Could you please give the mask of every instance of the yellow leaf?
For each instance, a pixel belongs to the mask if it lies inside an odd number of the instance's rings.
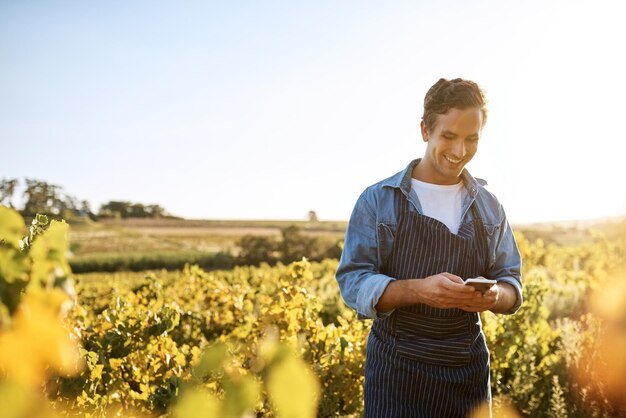
[[[3,277],[8,283],[12,283],[17,280],[28,281],[28,274],[30,267],[30,260],[20,254],[20,250],[13,248],[0,249],[0,277]]]
[[[184,354],[180,353],[177,353],[175,357],[175,361],[177,365],[184,366],[186,365],[186,359]]]
[[[96,380],[101,379],[104,365],[100,364],[98,364],[92,370],[90,374],[90,376],[92,380]]]
[[[316,416],[317,408],[317,404],[319,400],[320,389],[320,385],[318,380],[308,368],[308,365],[300,358],[290,355],[271,369],[268,378],[268,390],[272,403],[279,418],[312,418]]]
[[[219,401],[215,396],[200,388],[195,388],[187,390],[183,393],[179,401],[173,406],[173,414],[174,418],[213,418],[220,417],[221,406]]]
[[[228,354],[228,349],[226,345],[218,343],[207,348],[203,354],[200,361],[196,366],[193,373],[195,376],[202,377],[217,372],[223,368],[224,362]]]
[[[4,241],[15,248],[20,248],[20,242],[25,226],[24,220],[18,212],[4,206],[0,206],[0,241]]]
[[[31,273],[31,280],[38,281],[40,280],[46,282],[55,276],[64,275],[69,275],[71,271],[68,263],[66,259],[66,255],[69,249],[68,238],[69,225],[63,221],[59,222],[53,220],[48,230],[34,241],[31,247],[30,252],[33,262]]]
[[[0,404],[2,408],[0,412],[0,416],[4,418],[18,418],[27,416],[30,409],[32,409],[32,404],[37,399],[33,396],[37,393],[16,384],[9,382],[0,382]]]
[[[113,370],[118,370],[122,364],[123,362],[123,360],[114,358],[110,358],[109,360],[109,364]]]
[[[18,308],[11,327],[0,333],[0,370],[4,371],[8,377],[17,383],[27,386],[37,386],[45,376],[47,368],[64,375],[77,374],[84,365],[84,360],[80,355],[78,344],[72,340],[69,333],[63,326],[58,314],[58,310],[63,292],[59,290],[51,291],[40,290],[31,293],[27,293]]]

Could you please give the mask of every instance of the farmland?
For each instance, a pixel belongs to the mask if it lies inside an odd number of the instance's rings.
[[[84,243],[75,253],[89,256],[87,241],[102,240],[91,249],[105,253],[127,238],[127,251],[146,245],[142,250],[157,251],[163,236],[177,244],[191,238],[233,243],[252,231],[278,238],[282,224],[197,224],[178,221],[166,225],[147,222],[73,225],[68,243],[63,237],[64,225],[57,223],[31,228],[27,253],[16,252],[17,232],[7,236],[3,250],[3,276],[7,306],[0,335],[0,369],[5,370],[0,385],[0,401],[5,405],[9,396],[25,401],[11,403],[14,416],[60,416],[196,416],[197,411],[210,411],[201,416],[239,417],[260,416],[357,417],[362,414],[363,359],[370,321],[357,321],[353,312],[343,304],[333,275],[338,261],[330,259],[314,262],[302,261],[207,271],[191,264],[177,270],[70,274],[62,249]],[[623,386],[626,366],[620,354],[626,349],[624,267],[626,223],[617,222],[592,229],[574,226],[533,226],[517,233],[524,264],[524,306],[515,316],[483,314],[484,331],[491,351],[491,376],[495,416],[613,417],[625,414]],[[342,234],[333,227],[304,230],[303,236],[336,238]],[[77,301],[69,308],[64,304],[63,290],[72,281]],[[67,312],[60,327],[52,312]],[[29,284],[24,293],[15,293],[14,285]],[[145,237],[146,242],[132,244],[132,238]],[[34,324],[46,324],[47,333]],[[298,393],[297,405],[289,402]],[[30,321],[22,314],[31,311]],[[58,352],[44,347],[60,347]]]
[[[294,225],[307,237],[313,237],[329,245],[343,238],[347,222],[343,221],[279,221],[257,220],[240,221],[165,219],[109,219],[98,222],[79,220],[71,222],[70,240],[71,258],[79,261],[87,257],[115,257],[126,258],[135,255],[167,253],[183,253],[187,255],[204,255],[224,252],[237,255],[239,251],[238,242],[244,236],[248,235],[280,238],[281,229]],[[603,220],[515,225],[514,229],[533,241],[540,239],[547,244],[568,245],[581,243],[592,239],[595,232],[613,238],[620,232],[613,227],[620,224],[621,218],[612,218]]]
[[[187,251],[202,253],[212,253],[222,251],[237,251],[237,241],[244,235],[280,237],[282,227],[295,226],[300,228],[304,235],[331,241],[342,238],[347,222],[341,222],[271,221],[211,221],[152,219],[130,219],[128,220],[106,220],[99,222],[80,222],[74,225],[70,233],[70,240],[74,256],[78,257],[108,254],[126,254],[133,252]]]

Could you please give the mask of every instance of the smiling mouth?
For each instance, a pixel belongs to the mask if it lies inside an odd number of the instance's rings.
[[[458,164],[464,160],[462,159],[454,159],[450,157],[444,155],[444,158],[448,161],[453,164]]]

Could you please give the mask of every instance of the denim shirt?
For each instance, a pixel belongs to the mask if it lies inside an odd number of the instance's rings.
[[[421,159],[415,159],[404,170],[367,188],[359,197],[352,213],[346,232],[343,250],[336,276],[345,303],[357,311],[359,319],[384,317],[390,315],[394,310],[378,314],[374,308],[389,283],[396,279],[381,273],[381,268],[390,256],[398,223],[394,198],[395,189],[399,189],[409,201],[409,210],[422,214],[422,209],[416,193],[411,189],[411,178],[413,169]],[[470,206],[475,203],[482,218],[488,241],[489,266],[484,277],[511,284],[515,288],[517,295],[516,303],[506,314],[516,313],[522,302],[521,257],[511,228],[506,218],[503,208],[494,195],[485,189],[486,181],[472,177],[465,168],[460,175],[467,191],[462,207],[461,224],[472,221],[474,216]]]

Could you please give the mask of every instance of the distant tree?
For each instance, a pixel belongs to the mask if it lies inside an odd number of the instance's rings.
[[[89,202],[86,200],[82,200],[81,203],[80,210],[83,212],[87,213],[91,213],[91,206]]]
[[[154,218],[167,216],[165,209],[158,205],[153,204],[149,205],[145,205],[140,203],[134,203],[126,201],[109,201],[101,206],[98,212],[98,216],[106,218]]]
[[[79,214],[80,208],[80,204],[79,200],[75,197],[70,195],[61,195],[60,198],[62,201],[63,208],[62,209],[62,216],[67,219]]]
[[[318,222],[318,217],[315,211],[311,210],[310,210],[307,215],[309,222]]]
[[[288,263],[302,259],[302,257],[312,258],[315,254],[317,250],[317,240],[314,238],[304,236],[301,231],[297,226],[292,225],[281,229],[282,240],[279,244],[278,248],[281,255],[281,261]]]
[[[253,235],[246,235],[240,238],[237,243],[240,250],[237,260],[237,264],[244,264],[255,265],[261,262],[273,263],[277,261],[281,261],[287,263],[300,260],[304,257],[310,260],[321,260],[325,258],[340,258],[343,245],[343,241],[334,241],[329,244],[328,240],[322,241],[317,238],[304,235],[299,227],[292,225],[281,230],[282,239],[278,241],[273,237]]]
[[[167,216],[165,209],[158,205],[152,204],[154,205],[149,205],[145,206],[145,211],[148,216],[154,218],[162,217]]]
[[[65,219],[70,219],[80,212],[80,203],[78,199],[73,196],[64,193],[62,187],[41,180],[26,178],[24,179],[26,187],[23,193],[24,203],[21,208],[16,208],[13,202],[13,196],[19,183],[18,179],[3,179],[0,183],[0,204],[4,204],[16,209],[25,217],[33,217],[38,213],[54,217],[61,217]],[[88,205],[89,202],[82,201]]]
[[[80,203],[80,207],[78,211],[79,216],[88,217],[93,220],[96,220],[97,218],[96,214],[92,211],[90,203],[86,200],[82,200]]]
[[[322,258],[340,259],[340,258],[342,254],[344,241],[343,238],[334,243],[334,244],[326,249],[322,255],[321,259]]]
[[[262,262],[274,263],[277,259],[277,241],[272,237],[265,236],[245,235],[238,240],[237,244],[240,248],[240,252],[238,256],[238,264],[256,265]]]
[[[12,208],[15,208],[12,201],[14,193],[15,193],[15,189],[18,183],[18,179],[7,179],[3,178],[0,182],[0,204],[2,204]]]
[[[62,215],[64,210],[68,209],[68,204],[61,191],[62,187],[39,180],[26,178],[26,189],[23,194],[26,199],[24,207],[22,211],[25,216],[33,216],[38,213],[56,215]]]
[[[145,218],[146,216],[144,205],[140,203],[135,203],[129,206],[129,217],[138,218]]]
[[[128,213],[128,209],[131,204],[130,202],[120,201],[110,201],[106,203],[101,205],[98,214],[100,217],[109,218],[127,218],[129,214]]]

